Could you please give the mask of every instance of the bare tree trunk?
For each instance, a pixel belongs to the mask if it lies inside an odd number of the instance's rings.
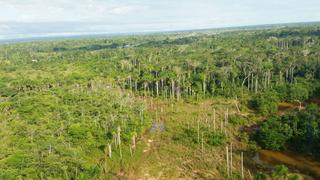
[[[241,178],[244,179],[244,174],[243,161],[243,152],[241,152]]]
[[[295,82],[294,81],[294,67],[292,67],[291,70],[291,83]]]
[[[121,142],[121,129],[119,126],[117,132],[118,144],[120,153],[120,157],[122,160],[122,155]]]
[[[250,179],[253,179],[252,175],[249,169],[248,168],[248,172]]]
[[[197,123],[198,135],[198,143],[200,143],[200,122],[199,117],[197,122],[199,123]]]
[[[164,93],[164,81],[165,80],[161,79],[161,84],[162,96]]]
[[[271,71],[269,69],[268,74],[268,78],[267,85],[268,89],[270,87],[271,75]]]
[[[242,82],[242,90],[244,87],[244,85],[246,81],[250,75],[250,74],[244,78]],[[248,84],[249,84],[249,83],[248,82]]]
[[[214,109],[213,116],[213,132],[216,133],[216,109]]]
[[[133,154],[132,146],[129,145],[130,156],[131,156],[132,158]]]
[[[222,135],[223,131],[223,120],[220,120],[220,132]]]
[[[175,83],[173,79],[171,80],[172,88],[172,96],[174,99],[175,95]]]
[[[129,77],[129,87],[131,91],[132,89],[132,79],[130,75]]]
[[[267,77],[268,75],[266,71],[264,74],[264,89],[268,88],[267,87]]]
[[[157,98],[159,95],[159,83],[160,82],[156,81],[156,92]]]
[[[112,149],[111,144],[108,144],[108,150],[109,158],[113,157],[112,156]]]
[[[231,142],[230,147],[230,172],[232,178],[233,163],[233,147]]]
[[[251,83],[250,85],[251,79],[250,80],[251,75],[249,73],[248,77],[248,81],[247,79],[248,85],[247,83],[247,88],[250,92]]]
[[[148,83],[144,82],[144,96],[146,96],[147,92],[147,84]]]
[[[204,78],[203,83],[203,93],[205,97],[206,94],[206,78]]]
[[[204,148],[204,135],[202,131],[202,135],[201,146],[201,150],[203,154]]]
[[[256,76],[255,87],[255,93],[259,92],[258,91],[258,76]]]
[[[229,166],[229,150],[227,145],[226,147],[226,164],[227,168],[226,166],[227,170],[227,179],[229,180],[230,178],[230,173],[229,169],[230,171]]]
[[[239,115],[241,113],[238,103],[238,99],[236,103],[236,108]]]
[[[254,74],[252,72],[251,81],[251,89],[250,87],[251,91],[253,91],[254,85]]]

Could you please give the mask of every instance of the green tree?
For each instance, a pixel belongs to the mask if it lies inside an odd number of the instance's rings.
[[[260,93],[255,96],[251,102],[251,106],[263,115],[266,115],[277,112],[278,108],[278,104],[280,101],[277,95],[274,91],[267,91],[269,92]]]
[[[255,136],[255,137],[257,141],[263,148],[268,149],[275,150],[279,150],[284,149],[287,142],[292,136],[293,131],[290,126],[284,123],[282,123],[280,118],[275,116],[269,118],[264,122],[262,124]]]
[[[287,166],[283,165],[278,165],[276,166],[275,166],[273,170],[272,175],[273,176],[277,178],[284,179],[288,176],[289,170]]]

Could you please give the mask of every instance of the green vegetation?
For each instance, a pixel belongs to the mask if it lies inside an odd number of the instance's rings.
[[[269,118],[261,124],[261,128],[257,132],[255,138],[260,145],[264,148],[273,150],[286,149],[290,149],[298,152],[302,152],[307,154],[311,154],[319,158],[320,156],[319,145],[320,139],[320,135],[318,131],[320,124],[319,120],[320,116],[320,109],[316,104],[311,104],[306,107],[306,109],[299,112],[291,112],[283,116],[274,116]]]
[[[278,110],[278,105],[280,101],[278,97],[276,92],[263,92],[265,93],[260,93],[254,96],[252,101],[251,103],[253,108],[257,110],[257,112],[258,112],[263,115],[266,115],[277,112]]]
[[[272,174],[254,163],[252,158],[257,148],[255,142],[262,148],[276,150],[291,150],[320,158],[319,107],[315,105],[308,105],[313,97],[319,96],[320,84],[320,26],[316,23],[311,25],[223,32],[217,33],[211,31],[164,34],[92,38],[85,39],[3,44],[0,48],[0,179],[65,179],[138,178],[161,177],[175,179],[189,177],[197,179],[240,179],[248,178],[265,179],[269,177],[299,179],[300,175],[293,177],[284,166],[276,166]],[[291,104],[293,111],[279,111],[279,102]]]
[[[255,177],[255,180],[267,180],[268,178],[268,177],[265,173],[259,172],[258,172]]]
[[[4,144],[1,145],[0,178],[7,179],[15,179],[16,177],[27,178],[42,178],[46,177],[67,179],[71,177],[83,178],[84,179],[91,178],[105,169],[104,162],[105,150],[108,144],[114,144],[111,146],[116,147],[114,139],[117,135],[117,128],[121,126],[121,139],[123,148],[131,143],[131,139],[134,135],[143,133],[145,128],[149,126],[149,118],[145,115],[141,115],[144,106],[133,101],[129,96],[119,93],[118,90],[110,88],[83,88],[82,90],[71,88],[59,88],[48,91],[21,93],[9,98],[0,104],[2,117],[5,121],[1,122],[1,130]],[[109,167],[112,164],[107,163]]]
[[[288,171],[288,167],[287,167],[283,165],[277,165],[276,167],[275,165],[272,175],[279,178],[285,178],[287,177],[289,172]]]

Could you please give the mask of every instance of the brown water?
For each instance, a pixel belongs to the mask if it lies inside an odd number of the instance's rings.
[[[278,114],[281,115],[285,114],[287,111],[296,109],[298,110],[300,106],[299,102],[281,102],[280,104],[279,102],[278,109]],[[310,99],[309,99],[304,102],[301,103],[301,109],[304,109],[306,105],[312,103],[316,104],[320,106],[320,97],[314,97]]]
[[[307,104],[312,103],[316,104],[320,106],[320,97],[315,97],[306,101]]]
[[[305,156],[296,153],[290,152],[281,152],[266,150],[259,150],[255,159],[258,163],[268,164],[271,165],[284,164],[304,174],[309,174],[318,179],[320,179],[320,162],[311,159]],[[280,115],[286,114],[289,110],[298,109],[299,107],[299,103],[289,103],[283,102],[279,104],[278,113]],[[303,103],[302,105],[302,109],[304,108],[306,104],[313,103],[318,104],[320,107],[320,97],[316,97],[311,99],[310,99]]]
[[[289,152],[280,152],[265,150],[261,150],[257,152],[256,161],[259,163],[267,164],[271,165],[284,164],[294,169],[295,169],[304,174],[309,174],[316,178],[320,178],[320,162],[319,162],[298,154]]]

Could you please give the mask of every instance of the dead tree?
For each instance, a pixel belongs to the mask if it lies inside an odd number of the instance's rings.
[[[243,152],[241,152],[241,178],[244,179],[244,174],[243,161]]]
[[[227,175],[227,179],[230,179],[230,172],[229,169],[230,171],[229,164],[229,153],[228,144],[226,147],[226,161]]]
[[[121,142],[121,129],[122,128],[118,127],[117,134],[117,139],[120,153],[120,157],[122,160],[122,155]]]
[[[108,144],[108,145],[109,158],[113,157],[112,156],[112,149],[111,144]]]
[[[233,147],[231,142],[230,147],[230,172],[232,178],[233,163]]]
[[[213,132],[216,133],[216,111],[214,108],[213,117]]]
[[[198,143],[200,143],[200,121],[198,117],[197,126],[198,134],[197,132],[198,137],[197,140],[198,138]]]
[[[202,131],[202,135],[201,146],[202,154],[204,150],[204,136]]]

